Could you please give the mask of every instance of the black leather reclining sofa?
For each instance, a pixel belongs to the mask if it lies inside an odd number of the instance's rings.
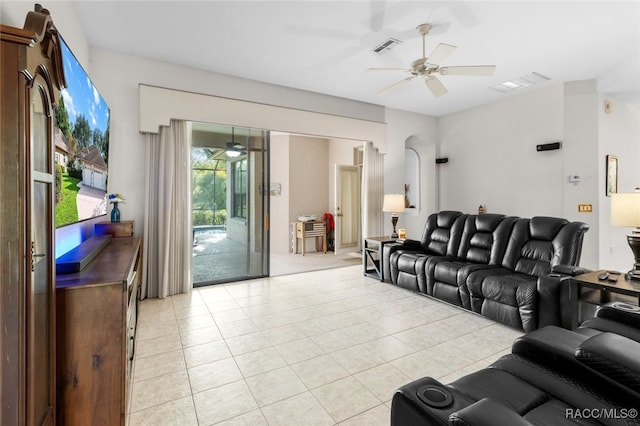
[[[589,226],[581,222],[570,222],[563,218],[543,217],[521,218],[495,214],[469,215],[456,211],[443,211],[429,215],[421,240],[408,240],[396,245],[385,245],[383,257],[385,275],[383,280],[467,309],[499,322],[527,331],[547,325],[568,325],[568,320],[563,313],[563,303],[568,302],[567,288],[560,283],[569,276],[583,271],[578,267],[584,234]]]
[[[436,425],[542,425],[636,425],[640,424],[640,316],[640,308],[619,302],[613,302],[598,309],[595,318],[584,322],[580,327],[573,331],[553,326],[541,328],[516,339],[512,347],[512,353],[501,357],[487,368],[477,371],[445,385],[430,377],[417,380],[399,388],[392,398],[391,426]]]

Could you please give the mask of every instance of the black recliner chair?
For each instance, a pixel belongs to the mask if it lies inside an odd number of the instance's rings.
[[[585,321],[581,327],[572,331],[553,326],[542,328],[516,339],[511,354],[502,357],[488,367],[463,377],[447,385],[429,377],[417,380],[399,388],[393,396],[391,414],[391,426],[434,425],[620,425],[640,425],[639,411],[640,403],[640,343],[619,333],[629,328],[638,330],[640,319],[640,308],[614,303],[603,307],[597,312],[594,320]],[[592,329],[592,325],[599,325],[608,330]]]
[[[457,254],[461,234],[463,230],[465,215],[457,211],[443,211],[433,214],[428,217],[421,240],[406,240],[403,244],[391,246],[388,253],[389,259],[384,261],[389,263],[392,283],[404,288],[419,292],[427,293],[423,283],[419,283],[418,278],[419,271],[424,271],[424,264],[429,257],[436,256],[453,256]]]

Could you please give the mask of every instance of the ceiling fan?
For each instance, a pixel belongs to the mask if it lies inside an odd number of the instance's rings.
[[[489,76],[494,74],[495,65],[446,66],[439,65],[458,47],[443,43],[438,44],[429,57],[426,56],[425,49],[425,42],[426,36],[432,28],[431,24],[426,23],[418,26],[417,29],[422,38],[422,57],[412,62],[410,68],[369,68],[369,70],[392,70],[410,72],[412,75],[397,82],[377,93],[376,97],[385,94],[399,87],[409,81],[417,77],[423,77],[426,85],[434,96],[438,97],[447,93],[448,91],[435,74],[444,75]]]

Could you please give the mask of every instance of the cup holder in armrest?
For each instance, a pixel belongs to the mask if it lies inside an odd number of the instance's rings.
[[[621,302],[613,302],[611,305],[612,307],[623,311],[640,313],[640,307]]]
[[[420,400],[427,405],[436,408],[444,408],[448,406],[453,402],[453,398],[450,391],[448,389],[431,385],[418,388],[417,395]]]

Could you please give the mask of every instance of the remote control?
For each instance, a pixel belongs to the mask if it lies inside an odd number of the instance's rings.
[[[618,271],[613,271],[609,270],[605,272],[607,272],[607,273],[615,275],[619,275],[622,273]]]
[[[609,277],[609,273],[607,272],[603,272],[598,275],[598,279],[601,280],[607,280]]]

